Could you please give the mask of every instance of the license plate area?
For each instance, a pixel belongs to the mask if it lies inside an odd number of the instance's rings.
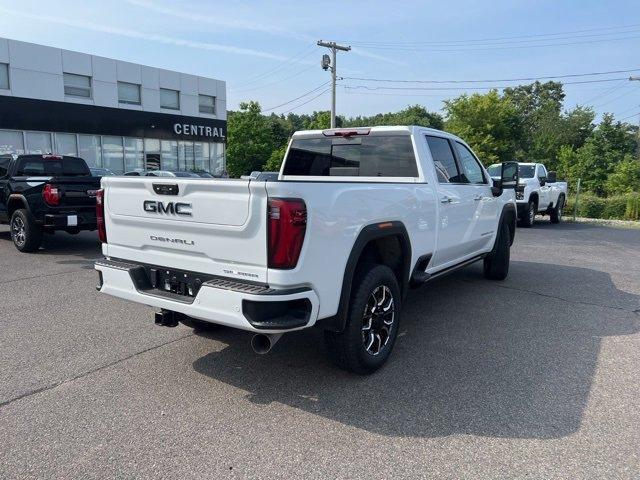
[[[208,278],[204,278],[200,275],[189,272],[167,269],[148,267],[147,272],[151,288],[181,296],[193,298],[197,295],[202,285]]]

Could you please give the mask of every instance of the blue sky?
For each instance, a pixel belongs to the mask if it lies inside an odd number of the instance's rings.
[[[635,69],[640,76],[640,1],[557,0],[480,2],[476,1],[340,1],[304,2],[286,1],[120,0],[94,1],[60,0],[53,2],[0,0],[0,36],[76,50],[226,80],[229,109],[235,109],[240,101],[257,99],[266,110],[289,101],[274,112],[307,112],[329,108],[329,94],[323,86],[296,101],[289,102],[328,81],[330,76],[318,66],[325,49],[314,45],[319,38],[353,44],[354,50],[338,56],[338,73],[343,77],[403,80],[461,80],[506,79]],[[438,111],[443,100],[478,87],[505,86],[515,82],[438,84],[398,83],[344,79],[338,89],[338,114],[353,115],[392,111],[417,103]],[[566,107],[587,103],[594,106],[599,114],[606,111],[635,122],[634,114],[640,112],[640,82],[627,82],[628,73],[566,79],[570,81],[621,79],[607,82],[566,85]],[[418,90],[414,88],[435,88],[444,90]]]

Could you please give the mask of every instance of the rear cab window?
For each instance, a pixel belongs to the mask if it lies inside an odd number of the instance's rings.
[[[75,157],[60,157],[37,155],[20,157],[17,163],[16,176],[91,176],[90,170],[83,159]]]
[[[410,135],[357,135],[349,138],[341,137],[294,138],[292,142],[284,164],[283,175],[288,176],[351,177],[377,177],[414,178],[419,176],[413,147]]]

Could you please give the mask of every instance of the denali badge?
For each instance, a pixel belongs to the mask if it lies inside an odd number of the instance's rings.
[[[154,201],[148,200],[143,202],[143,207],[146,212],[163,214],[167,214],[187,216],[192,216],[192,204],[188,203],[174,202],[169,202],[165,203],[161,201]]]
[[[194,246],[195,244],[196,243],[192,240],[188,240],[177,238],[163,237],[152,235],[150,235],[150,239],[153,241],[165,242],[169,243],[187,245]]]

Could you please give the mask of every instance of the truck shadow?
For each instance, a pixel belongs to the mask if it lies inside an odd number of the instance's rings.
[[[96,232],[80,232],[79,234],[73,235],[63,232],[57,232],[53,235],[45,234],[43,238],[42,246],[37,254],[45,257],[49,255],[75,257],[75,258],[58,260],[55,262],[62,265],[92,265],[88,268],[93,268],[92,261],[102,256],[100,243]],[[5,241],[12,244],[11,235],[7,226],[0,226],[0,241]]]
[[[282,403],[353,427],[388,436],[433,437],[461,434],[516,438],[560,438],[571,434],[579,429],[596,368],[601,340],[608,336],[633,334],[640,331],[639,296],[616,289],[608,274],[590,269],[552,265],[538,269],[541,283],[548,284],[557,296],[537,292],[530,286],[520,286],[520,279],[540,263],[512,262],[512,275],[508,281],[500,283],[485,281],[477,264],[409,294],[405,305],[400,333],[391,359],[385,367],[370,377],[359,377],[335,369],[324,359],[321,330],[315,329],[285,335],[269,355],[258,357],[249,348],[250,334],[228,329],[205,335],[228,344],[226,348],[199,358],[192,365],[197,372],[246,391],[248,400],[258,404]],[[564,289],[566,278],[602,293],[588,304]],[[593,305],[600,302],[617,307]]]

